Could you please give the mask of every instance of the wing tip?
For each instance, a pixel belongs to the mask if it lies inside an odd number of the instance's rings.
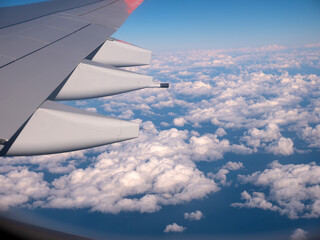
[[[125,4],[126,3],[127,7],[127,11],[130,15],[139,5],[141,5],[144,0],[124,0]]]

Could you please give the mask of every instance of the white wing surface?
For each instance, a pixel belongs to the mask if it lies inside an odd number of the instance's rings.
[[[139,137],[139,124],[107,117],[64,105],[55,101],[60,100],[72,100],[92,98],[117,94],[148,87],[168,87],[168,85],[154,82],[151,76],[147,76],[123,70],[117,67],[134,66],[150,64],[152,52],[110,37],[122,24],[137,6],[141,4],[143,0],[52,0],[25,5],[0,8],[0,156],[30,155],[56,153],[93,147]]]

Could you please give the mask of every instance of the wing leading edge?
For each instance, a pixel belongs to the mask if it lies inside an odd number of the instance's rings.
[[[137,6],[141,4],[143,0],[106,0],[102,1],[86,0],[77,1],[69,0],[56,0],[27,5],[28,10],[35,9],[39,11],[0,23],[0,79],[1,83],[0,94],[0,156],[7,156],[46,154],[77,150],[135,138],[139,136],[139,124],[91,113],[55,102],[59,100],[75,100],[112,95],[149,87],[168,87],[168,85],[154,82],[152,77],[123,70],[117,67],[136,66],[150,64],[151,52],[146,50],[110,37],[121,25]],[[0,16],[4,16],[9,13],[13,13],[16,7],[0,8]],[[24,7],[18,6],[19,11]]]

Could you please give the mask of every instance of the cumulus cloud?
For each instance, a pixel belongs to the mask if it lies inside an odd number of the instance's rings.
[[[189,213],[184,213],[184,218],[189,220],[192,221],[197,221],[201,220],[204,216],[202,212],[198,210],[197,211]]]
[[[270,166],[270,168],[265,170],[262,172],[256,172],[248,176],[239,175],[239,180],[243,183],[249,183],[267,190],[268,191],[267,195],[261,192],[253,192],[252,195],[245,190],[241,195],[242,199],[246,201],[243,203],[233,203],[232,206],[237,207],[260,208],[266,210],[270,210],[278,212],[282,215],[287,215],[290,219],[305,218],[316,218],[320,217],[320,166],[313,162],[308,164],[300,164],[296,165],[292,164],[282,165],[278,161],[274,161]]]
[[[78,106],[84,106],[88,104],[87,101],[76,101],[75,105]]]
[[[169,74],[165,77],[177,82],[169,92],[170,106],[178,106],[184,109],[184,116],[176,116],[183,123],[177,123],[181,126],[187,122],[194,126],[199,126],[203,123],[210,122],[217,126],[226,129],[231,128],[246,129],[248,138],[245,142],[256,150],[260,148],[272,153],[288,155],[292,153],[291,148],[285,152],[281,145],[290,141],[279,140],[282,135],[280,131],[297,131],[309,123],[316,123],[320,121],[319,114],[315,109],[319,108],[312,98],[318,96],[320,79],[316,74],[291,74],[284,70],[268,73],[263,70],[294,68],[300,68],[302,64],[314,67],[318,59],[317,52],[305,50],[297,51],[291,51],[282,46],[273,45],[255,49],[230,50],[209,50],[193,51],[187,54],[166,55],[157,59],[155,64],[150,71],[155,74]],[[215,75],[216,71],[207,67],[217,65],[219,61],[224,67],[228,66],[228,71]],[[175,99],[180,95],[184,95],[184,104],[179,104]],[[303,103],[307,99],[310,103],[306,109]],[[161,105],[165,107],[164,103],[169,100],[162,99]],[[202,96],[201,100],[193,98],[198,96]],[[273,143],[267,150],[266,146],[272,142]],[[162,63],[169,62],[170,66]],[[160,99],[155,99],[158,104]],[[237,51],[237,55],[232,53]],[[197,67],[197,71],[192,70]],[[252,63],[253,58],[255,63]]]
[[[291,139],[289,138],[284,138],[280,132],[280,130],[277,124],[275,123],[271,123],[266,126],[265,130],[260,130],[256,128],[251,128],[241,139],[241,140],[246,142],[247,145],[253,147],[255,152],[257,152],[259,147],[263,147],[268,153],[272,153],[276,155],[283,155],[287,156],[293,154],[294,152],[293,143]],[[271,143],[269,145],[265,144],[267,143]]]
[[[142,123],[143,130],[139,138],[126,143],[119,143],[111,145],[107,148],[107,151],[99,155],[93,165],[84,169],[77,169],[68,174],[57,179],[52,182],[53,188],[44,207],[65,208],[89,208],[94,211],[117,213],[121,211],[128,211],[151,212],[158,211],[162,205],[175,204],[179,204],[204,197],[208,194],[216,192],[220,189],[212,179],[208,178],[200,171],[196,167],[192,159],[192,146],[185,141],[188,139],[188,131],[179,131],[176,129],[171,129],[159,132],[151,122]]]
[[[290,240],[303,240],[307,239],[307,236],[308,232],[303,230],[304,229],[299,228],[297,229],[295,229],[290,237]]]
[[[222,137],[228,134],[227,133],[223,128],[218,128],[215,133],[218,137]]]
[[[229,171],[233,171],[238,170],[243,167],[243,164],[240,162],[232,162],[230,161],[221,167],[217,173],[208,173],[207,176],[219,182],[221,185],[226,186],[230,185],[231,183],[231,181],[227,181],[227,174],[231,172]]]
[[[232,162],[230,161],[226,163],[222,168],[224,168],[232,171],[241,169],[242,167],[243,169],[243,163],[241,162]]]
[[[62,154],[30,157],[4,158],[2,172],[17,171],[21,170],[21,164],[31,164],[40,166],[37,171],[44,169],[63,176],[55,178],[52,183],[42,182],[46,188],[44,199],[36,204],[32,197],[29,203],[35,206],[49,208],[88,208],[94,211],[117,213],[124,211],[156,212],[164,205],[171,205],[180,204],[204,197],[219,190],[218,186],[213,179],[217,179],[222,185],[227,183],[219,177],[228,173],[219,172],[215,178],[207,176],[202,172],[198,170],[194,162],[202,160],[209,161],[220,159],[225,152],[250,153],[250,149],[240,145],[232,144],[227,140],[218,140],[217,135],[211,134],[201,135],[196,131],[178,130],[174,128],[162,131],[158,131],[152,122],[143,122],[140,138],[123,143],[119,143],[90,150]],[[98,153],[96,157],[92,158],[92,162],[89,166],[76,169],[77,161],[88,160],[85,154]],[[228,162],[224,167],[225,171],[235,170],[243,167],[241,163]],[[44,175],[41,173],[32,173],[35,182]],[[17,203],[11,205],[24,204],[28,200]]]
[[[282,137],[276,143],[270,144],[270,145],[266,147],[267,152],[269,152],[278,155],[283,155],[287,156],[293,154],[294,150],[293,149],[293,143],[291,139],[290,138],[286,138]]]
[[[206,134],[200,137],[194,136],[190,138],[190,146],[192,150],[192,154],[195,161],[212,161],[224,158],[223,157],[224,153],[229,152],[233,152],[239,154],[251,154],[253,150],[244,146],[245,145],[230,144],[230,141],[226,139],[220,140],[218,139],[216,134]]]
[[[275,123],[269,123],[265,128],[265,130],[260,130],[256,128],[251,128],[243,138],[242,136],[242,140],[245,141],[246,141],[247,145],[250,146],[254,147],[255,149],[261,146],[261,143],[275,141],[273,140],[278,140],[281,136],[281,134],[278,125]]]
[[[241,194],[241,199],[245,200],[245,203],[235,203],[231,204],[231,206],[236,207],[240,207],[240,208],[244,207],[251,208],[259,208],[264,210],[268,210],[277,211],[278,209],[278,207],[273,205],[272,203],[267,201],[265,198],[265,194],[260,192],[253,192],[253,194],[251,196],[247,191],[243,191]]]
[[[182,232],[186,230],[186,228],[175,223],[167,225],[164,231],[165,233],[172,232]]]
[[[187,121],[183,118],[179,117],[181,118],[175,118],[173,121],[174,125],[176,126],[183,127],[186,123]]]
[[[169,127],[171,125],[169,123],[165,122],[161,122],[160,125],[164,127]]]
[[[97,113],[97,109],[93,107],[87,107],[89,108],[85,108],[85,110],[90,112]]]
[[[120,118],[125,119],[129,119],[133,117],[134,116],[134,112],[131,110],[129,109],[125,111],[118,116]]]
[[[35,166],[37,170],[46,170],[51,173],[60,174],[71,172],[71,171],[76,169],[77,164],[84,161],[88,161],[87,157],[86,157],[85,153],[93,150],[87,150],[85,151],[79,151],[69,152],[58,154],[43,155],[35,156],[11,157],[1,158],[0,165],[0,171],[5,172],[8,167],[12,168],[19,168],[19,166],[28,165]]]
[[[274,51],[284,50],[288,48],[285,47],[280,45],[275,44],[271,45],[265,46],[259,48],[253,49],[259,52]]]
[[[319,121],[319,117],[312,112],[312,105],[309,112],[298,104],[305,98],[309,98],[310,93],[319,91],[319,87],[314,85],[314,81],[319,83],[320,78],[312,74],[303,76],[299,75],[292,76],[287,73],[282,73],[281,75],[271,74],[267,74],[262,72],[252,73],[244,72],[236,75],[231,74],[214,77],[212,81],[216,83],[213,89],[214,94],[212,98],[190,105],[186,105],[187,113],[184,117],[188,122],[194,123],[211,122],[215,125],[226,128],[246,128],[248,129],[267,126],[274,123],[278,125],[285,126],[289,124],[304,124],[307,122],[315,122]],[[252,134],[259,134],[259,132],[252,130]],[[273,129],[267,129],[264,131],[270,131]]]
[[[9,209],[9,207],[22,205],[27,203],[30,201],[35,201],[43,199],[47,196],[49,192],[49,188],[47,182],[43,180],[43,173],[38,173],[30,171],[26,169],[11,171],[3,175],[0,175],[0,210],[4,211]]]
[[[207,95],[211,94],[212,88],[212,86],[208,83],[206,83],[202,81],[195,81],[193,82],[180,82],[174,85],[174,89],[175,93],[180,94],[189,95],[195,97],[197,97],[203,95]]]
[[[313,128],[309,126],[306,127],[299,132],[299,134],[300,138],[304,140],[308,143],[309,143],[309,147],[315,147],[320,148],[320,123]]]

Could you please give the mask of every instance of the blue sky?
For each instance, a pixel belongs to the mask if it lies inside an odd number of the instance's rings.
[[[118,31],[115,36],[135,43],[152,50],[179,50],[221,48],[248,47],[254,47],[272,44],[283,44],[289,46],[301,46],[307,43],[312,43],[319,42],[320,38],[319,28],[320,24],[320,5],[319,1],[302,0],[262,1],[247,0],[241,1],[232,0],[222,1],[203,0],[199,1],[189,0],[145,0],[143,4],[130,16],[129,20]]]
[[[0,208],[8,216],[50,228],[99,239],[304,239],[311,236],[319,236],[320,216],[320,105],[319,101],[320,85],[320,5],[318,1],[200,1],[146,0],[116,33],[114,37],[154,51],[151,66],[130,68],[130,70],[154,76],[156,80],[170,83],[170,89],[146,89],[104,98],[65,103],[85,110],[141,123],[141,133],[138,139],[82,151],[53,155],[29,157],[2,158],[0,162]]]

